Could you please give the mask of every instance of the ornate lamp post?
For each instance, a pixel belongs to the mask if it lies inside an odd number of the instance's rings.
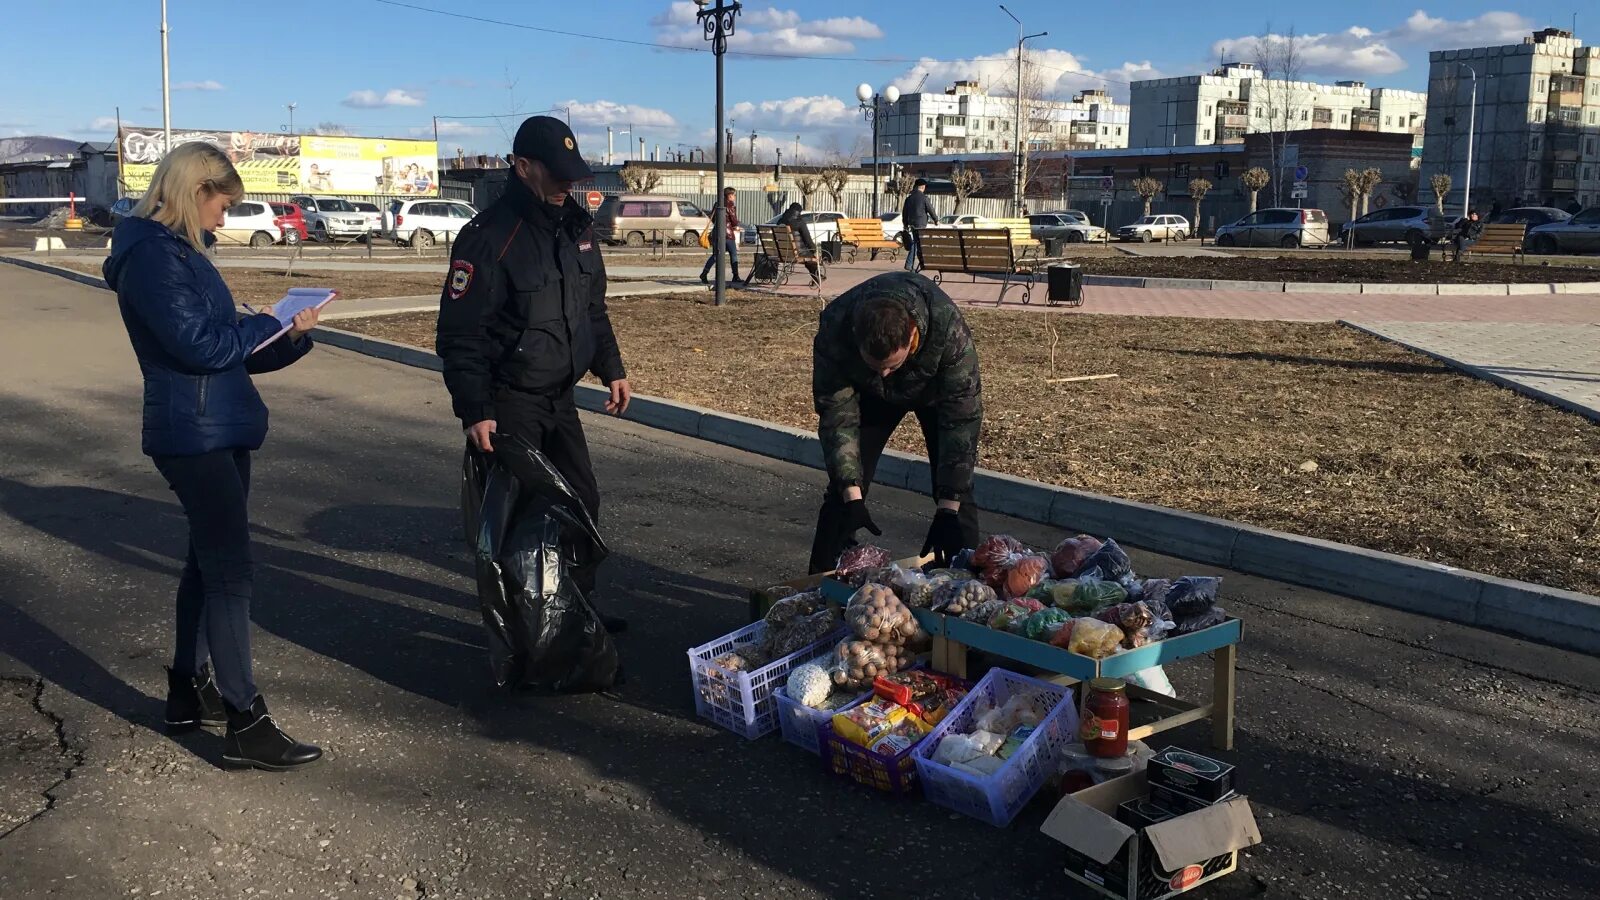
[[[880,119],[886,112],[882,104],[885,100],[890,107],[897,102],[900,96],[900,90],[892,84],[876,94],[868,83],[863,83],[858,86],[856,93],[859,101],[859,106],[865,117],[872,123],[873,133],[873,171],[874,175],[873,190],[873,216],[879,215],[879,171],[880,145],[878,140]]]
[[[711,245],[716,272],[714,287],[714,304],[720,306],[725,304],[725,269],[724,246],[726,233],[725,208],[723,200],[727,151],[722,140],[724,129],[724,89],[723,60],[727,47],[727,38],[735,32],[735,21],[743,6],[737,1],[717,0],[713,7],[708,0],[695,0],[698,6],[697,19],[702,25],[705,38],[712,42],[712,50],[715,60],[716,123],[714,132],[717,136],[716,180],[717,188]]]

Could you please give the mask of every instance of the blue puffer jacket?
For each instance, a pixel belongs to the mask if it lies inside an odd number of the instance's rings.
[[[311,348],[309,337],[290,342],[287,335],[253,356],[250,351],[281,328],[276,318],[268,314],[239,316],[227,285],[208,258],[167,227],[151,219],[129,217],[114,230],[111,255],[103,266],[104,279],[117,293],[119,307],[144,379],[142,451],[148,456],[192,456],[223,449],[259,449],[266,436],[269,412],[251,381],[250,374],[274,371],[295,362]]]

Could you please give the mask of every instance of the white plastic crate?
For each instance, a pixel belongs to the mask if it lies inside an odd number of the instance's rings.
[[[764,632],[765,623],[758,621],[716,640],[688,651],[698,715],[748,739],[757,738],[778,729],[778,705],[773,691],[783,688],[791,668],[829,653],[845,637],[846,629],[842,626],[821,639],[790,654],[751,671],[729,671],[712,662],[742,645],[757,641]]]

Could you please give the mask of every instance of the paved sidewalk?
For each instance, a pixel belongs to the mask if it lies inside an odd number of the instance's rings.
[[[1180,243],[1169,244],[1155,243],[1146,244],[1138,243],[1121,243],[1113,242],[1108,245],[1125,255],[1148,257],[1231,257],[1233,254],[1192,244]]]
[[[1540,323],[1406,322],[1349,322],[1353,325],[1456,366],[1474,375],[1536,396],[1600,422],[1600,324],[1565,325]]]
[[[417,258],[407,261],[374,259],[370,261],[336,259],[307,256],[294,261],[292,269],[299,270],[408,272],[429,271],[445,272],[448,262],[445,258]],[[693,277],[702,261],[693,260],[681,265],[607,265],[609,276],[630,278]],[[51,254],[35,253],[19,253],[5,254],[46,264],[76,263],[99,264],[105,260],[105,253],[81,254],[56,252]],[[275,269],[285,267],[289,261],[283,257],[223,257],[212,260],[218,268]]]

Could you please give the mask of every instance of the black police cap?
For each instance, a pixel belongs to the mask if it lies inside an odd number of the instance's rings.
[[[523,122],[516,133],[512,150],[512,155],[541,161],[556,179],[566,181],[583,181],[592,177],[592,171],[581,155],[572,131],[562,120],[548,116],[532,116]]]

